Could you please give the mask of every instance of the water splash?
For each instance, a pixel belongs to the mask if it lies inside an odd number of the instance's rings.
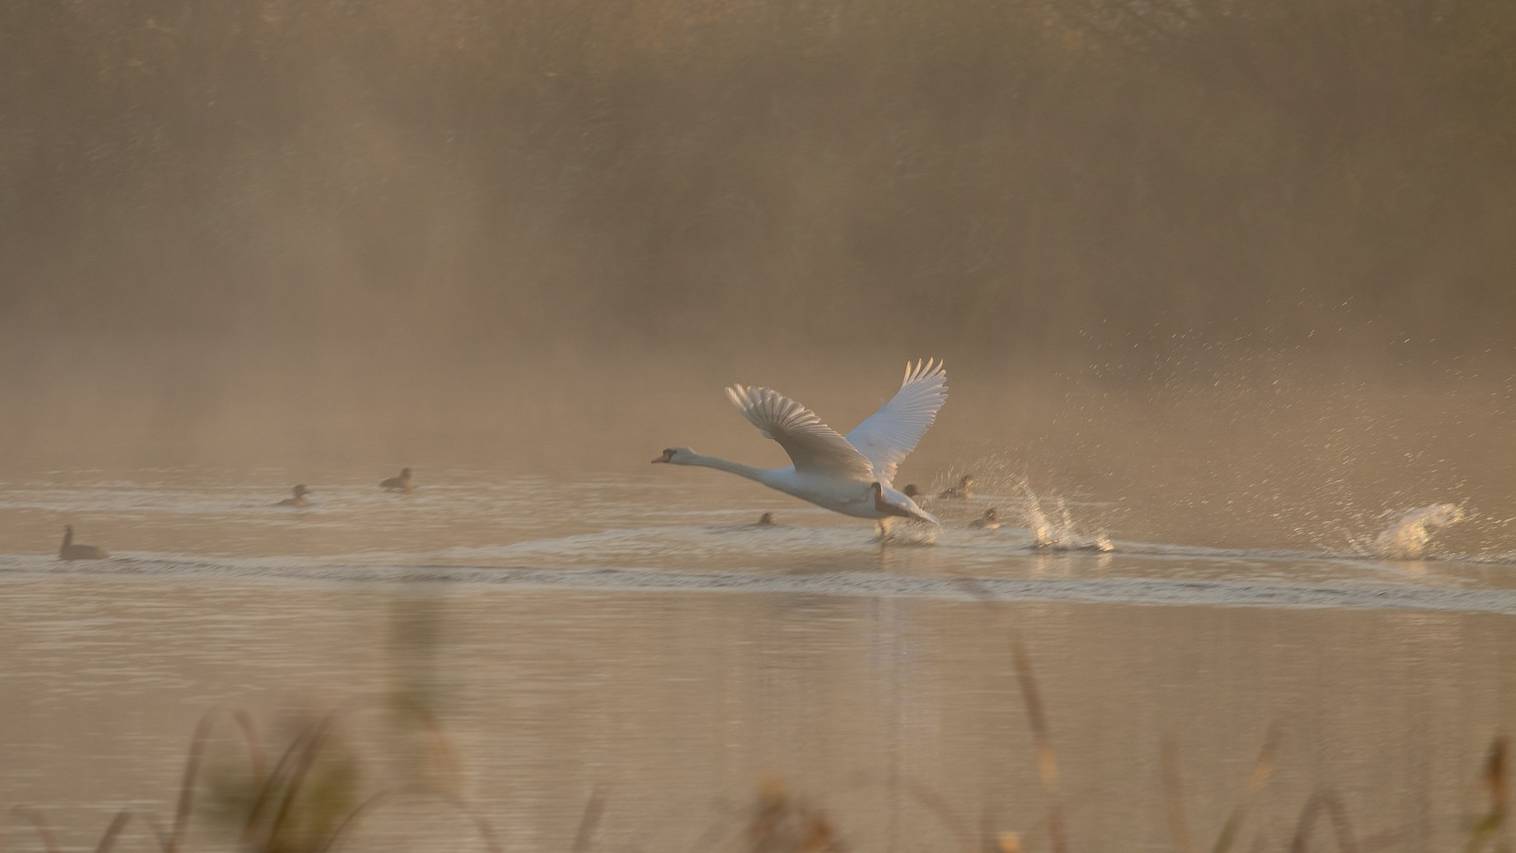
[[[1062,497],[1051,497],[1052,516],[1044,509],[1042,501],[1024,479],[1021,484],[1024,497],[1022,508],[1023,518],[1033,541],[1033,547],[1042,550],[1072,551],[1079,550],[1109,552],[1115,549],[1109,537],[1101,532],[1092,537],[1081,534],[1076,528],[1074,520],[1066,502]]]
[[[1356,543],[1360,550],[1383,558],[1412,560],[1423,559],[1427,554],[1435,530],[1462,522],[1467,515],[1460,506],[1449,503],[1437,503],[1409,510],[1403,513],[1368,543]]]
[[[936,543],[941,530],[940,526],[907,519],[886,518],[881,526],[879,534],[875,539],[876,542],[901,545],[931,545]]]

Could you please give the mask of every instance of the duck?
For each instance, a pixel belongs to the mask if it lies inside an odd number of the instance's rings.
[[[755,526],[764,527],[773,526],[777,525],[772,512],[765,512],[760,515],[759,519],[755,522]]]
[[[973,477],[969,475],[961,477],[958,485],[947,489],[938,494],[938,499],[966,499],[971,497],[971,491],[975,481]]]
[[[902,493],[917,503],[918,506],[925,508],[929,505],[926,497],[915,483],[905,485]]]
[[[884,405],[845,436],[825,424],[812,410],[774,390],[760,386],[731,385],[726,390],[727,397],[749,423],[783,448],[794,464],[783,468],[763,469],[699,453],[687,447],[667,448],[651,462],[712,468],[740,476],[843,515],[880,521],[902,517],[938,526],[938,520],[891,484],[901,463],[912,452],[934,422],[947,397],[947,374],[942,363],[934,359],[908,362],[900,388]]]
[[[59,558],[63,560],[93,560],[104,559],[108,557],[107,552],[97,546],[78,544],[73,544],[74,530],[72,526],[65,526],[65,533],[59,551]]]
[[[292,493],[292,497],[281,500],[275,505],[302,508],[308,506],[310,502],[305,498],[310,492],[305,484],[298,484],[293,487]]]
[[[385,479],[379,484],[381,488],[387,491],[397,491],[405,493],[409,493],[413,490],[412,479],[412,469],[408,467],[403,468],[398,476]]]
[[[997,509],[993,508],[989,508],[979,517],[969,522],[969,528],[976,529],[984,529],[993,530],[1001,527],[1002,523],[998,517]]]

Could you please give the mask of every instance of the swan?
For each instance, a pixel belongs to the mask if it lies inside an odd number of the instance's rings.
[[[381,488],[388,491],[400,491],[409,494],[412,490],[412,470],[408,467],[403,468],[398,476],[385,479],[380,484]]]
[[[949,488],[939,493],[938,499],[968,499],[971,495],[971,489],[975,482],[972,476],[966,475],[960,478],[958,486]]]
[[[77,545],[72,542],[74,534],[73,526],[69,525],[65,527],[65,534],[59,550],[59,558],[63,560],[81,560],[104,559],[109,555],[98,547],[90,545]]]
[[[899,466],[932,425],[948,394],[945,367],[935,359],[907,363],[901,387],[888,402],[844,437],[822,422],[813,411],[769,388],[734,385],[725,389],[729,399],[760,432],[780,444],[795,464],[784,468],[764,469],[701,454],[689,448],[669,448],[651,462],[706,467],[733,473],[843,515],[881,520],[899,517],[940,524],[910,497],[890,486]]]
[[[968,526],[974,529],[987,529],[991,530],[998,529],[1003,525],[999,519],[997,509],[993,508],[989,508],[984,512],[982,516],[971,521]]]
[[[293,496],[282,500],[277,503],[276,506],[305,507],[310,504],[306,499],[306,495],[311,494],[306,485],[299,484],[293,487]]]

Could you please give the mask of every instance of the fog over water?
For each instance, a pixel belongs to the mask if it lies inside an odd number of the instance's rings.
[[[0,649],[0,846],[183,850],[461,850],[490,825],[506,850],[822,850],[763,837],[776,803],[815,804],[850,850],[1151,850],[1307,848],[1509,849],[1507,733],[1516,730],[1516,275],[1516,3],[1492,0],[16,0],[0,3]],[[728,383],[775,387],[845,432],[894,393],[908,358],[944,358],[950,398],[892,485],[914,484],[941,526],[899,523],[893,533],[734,476],[647,462],[671,446],[763,466],[789,461],[724,399]],[[937,401],[933,383],[897,422],[907,432]],[[972,494],[940,494],[973,474]]]
[[[670,443],[762,462],[779,460],[721,400],[720,386],[735,381],[777,386],[845,429],[885,398],[908,356],[946,357],[954,396],[905,476],[924,480],[950,467],[994,467],[1050,485],[1145,505],[1134,528],[1206,527],[1247,515],[1281,527],[1453,501],[1477,511],[1473,550],[1501,547],[1512,505],[1516,287],[1516,75],[1507,59],[1516,12],[1500,2],[960,2],[595,2],[584,0],[186,3],[7,3],[0,12],[0,387],[6,457],[28,464],[455,464],[550,472],[631,467]]]

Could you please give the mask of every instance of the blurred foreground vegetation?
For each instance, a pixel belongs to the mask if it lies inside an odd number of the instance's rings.
[[[379,703],[353,702],[293,729],[281,752],[270,753],[256,723],[242,710],[215,710],[204,716],[193,734],[172,816],[166,824],[150,811],[125,809],[116,814],[92,848],[107,853],[130,839],[166,853],[197,849],[189,841],[191,821],[198,813],[220,843],[213,848],[261,853],[316,853],[357,847],[370,823],[390,809],[419,806],[450,820],[453,838],[467,837],[478,850],[505,850],[490,819],[466,799],[463,764],[421,694],[402,690]],[[1187,816],[1179,750],[1171,739],[1161,742],[1161,784],[1174,853],[1241,850],[1298,853],[1330,847],[1339,853],[1404,848],[1407,840],[1395,829],[1364,834],[1332,788],[1322,786],[1305,798],[1294,826],[1253,826],[1250,810],[1275,771],[1276,731],[1266,736],[1237,802],[1214,833],[1196,830]],[[933,849],[1002,853],[1073,852],[1050,722],[1029,657],[1018,644],[1011,652],[1027,724],[1032,734],[1045,817],[1033,827],[971,826],[955,806],[928,790],[906,785],[907,798],[925,808],[939,827]],[[725,808],[713,824],[691,803],[690,820],[708,823],[692,849],[746,853],[839,853],[849,850],[845,818],[826,812],[824,791],[816,797],[798,796],[778,780],[766,780],[747,803]],[[1506,737],[1492,740],[1466,817],[1460,819],[1464,853],[1509,851],[1510,772]],[[639,844],[601,844],[606,797],[597,790],[586,802],[578,827],[553,849],[583,853],[599,850],[652,850]],[[25,834],[46,853],[64,851],[44,811],[25,805],[9,808],[0,847]],[[207,746],[217,725],[234,730],[245,749],[245,760],[235,767],[207,762]],[[362,716],[379,716],[389,736],[378,747],[359,748],[345,734]],[[1395,815],[1372,815],[1375,825],[1394,824]]]

